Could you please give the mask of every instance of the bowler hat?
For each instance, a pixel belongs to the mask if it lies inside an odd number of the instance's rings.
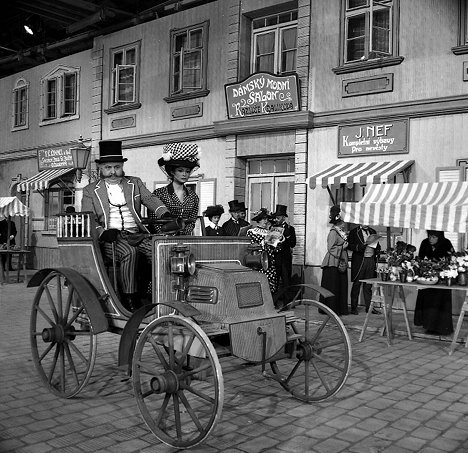
[[[228,202],[229,207],[229,211],[232,212],[236,212],[240,211],[239,203],[237,199],[236,199]]]
[[[288,217],[287,212],[287,206],[285,205],[277,204],[276,207],[276,211],[271,215],[275,216],[283,216]]]
[[[162,157],[158,159],[158,164],[163,171],[167,174],[167,167],[185,167],[192,170],[199,167],[199,146],[193,143],[171,143],[163,146],[163,153]]]
[[[100,158],[94,161],[99,164],[109,162],[125,162],[129,159],[123,158],[122,153],[122,141],[104,140],[99,142],[99,146]]]
[[[203,213],[204,216],[210,219],[214,216],[219,216],[224,213],[224,209],[223,206],[219,205],[214,205],[216,206],[208,206],[204,212]]]

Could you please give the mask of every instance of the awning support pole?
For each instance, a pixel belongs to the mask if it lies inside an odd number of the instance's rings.
[[[333,204],[334,206],[336,203],[334,197],[329,186],[327,184],[327,190],[329,194]]]

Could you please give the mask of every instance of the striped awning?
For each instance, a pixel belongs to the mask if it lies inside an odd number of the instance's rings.
[[[0,220],[9,216],[29,216],[29,211],[28,207],[23,204],[18,198],[14,197],[0,197]]]
[[[449,232],[467,233],[468,229],[468,182],[440,182],[436,183],[411,183],[370,185],[361,202],[356,203],[344,202],[340,203],[343,221],[359,224],[387,226],[422,229],[431,229]]]
[[[313,189],[318,185],[324,187],[342,184],[345,184],[350,187],[357,183],[361,185],[374,184],[389,182],[394,176],[410,167],[414,162],[414,160],[404,160],[400,161],[371,162],[361,163],[346,163],[336,164],[309,177],[309,186]]]
[[[38,174],[31,177],[17,185],[17,191],[27,191],[28,189],[37,190],[43,190],[48,188],[51,182],[64,175],[71,172],[76,170],[72,168],[60,168],[56,169],[41,170]]]

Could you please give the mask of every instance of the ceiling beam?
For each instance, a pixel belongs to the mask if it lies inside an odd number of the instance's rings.
[[[33,4],[27,1],[18,0],[18,8],[26,12],[26,13],[35,14],[44,18],[58,22],[66,24],[76,20],[83,16],[78,13],[72,13],[70,10],[55,8],[50,4],[45,4],[40,1],[37,1]]]
[[[73,34],[79,31],[99,23],[107,19],[111,19],[117,15],[115,13],[103,7],[101,10],[69,25],[66,29],[67,34]]]
[[[73,8],[77,8],[91,12],[95,12],[100,9],[100,6],[85,0],[55,0],[56,3],[61,4],[67,5],[69,7]]]

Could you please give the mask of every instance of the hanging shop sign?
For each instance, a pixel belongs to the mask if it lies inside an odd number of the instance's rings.
[[[71,149],[71,147],[63,146],[65,147],[48,148],[42,149],[38,149],[37,154],[38,164],[39,170],[42,170],[54,168],[74,168],[75,166]]]
[[[289,112],[299,110],[299,88],[297,75],[277,76],[264,72],[260,72],[252,75],[240,83],[225,84],[225,90],[228,118],[230,119]]]
[[[339,132],[338,157],[343,157],[367,155],[383,155],[399,153],[408,153],[408,120],[377,122],[346,126],[339,126]]]

